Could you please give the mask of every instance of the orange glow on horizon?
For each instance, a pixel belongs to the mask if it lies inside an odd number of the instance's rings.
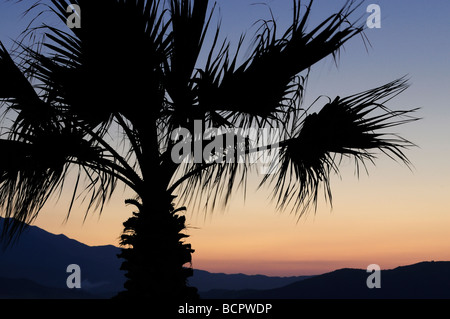
[[[282,276],[319,274],[341,268],[365,268],[370,264],[379,264],[383,270],[427,260],[450,260],[450,216],[446,199],[449,190],[449,186],[431,187],[437,178],[417,171],[412,173],[395,163],[383,161],[377,167],[372,169],[370,176],[353,177],[350,166],[343,168],[342,174],[345,178],[341,181],[337,178],[333,180],[333,209],[321,199],[316,213],[312,212],[300,219],[294,214],[276,212],[274,204],[269,201],[267,191],[250,192],[254,185],[250,185],[246,203],[238,194],[225,211],[218,210],[208,215],[188,207],[187,218],[187,232],[190,236],[187,240],[195,250],[192,267],[213,272],[277,275]],[[49,206],[38,218],[35,224],[53,233],[63,233],[69,237],[90,245],[118,244],[123,222],[130,216],[133,208],[125,206],[123,199],[130,195],[118,192],[101,215],[93,214],[88,216],[83,224],[84,213],[81,208],[75,209],[67,223],[63,225],[65,208],[62,202],[53,207]]]

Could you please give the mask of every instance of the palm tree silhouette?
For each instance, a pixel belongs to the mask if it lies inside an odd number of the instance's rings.
[[[197,298],[196,289],[188,286],[187,281],[192,274],[191,257],[194,250],[186,243],[184,207],[175,209],[174,198],[189,204],[200,195],[210,210],[220,201],[226,204],[236,187],[243,187],[254,165],[250,157],[256,153],[279,151],[270,173],[262,176],[261,184],[272,184],[274,197],[280,209],[293,208],[301,215],[317,202],[319,190],[324,187],[326,197],[331,200],[330,175],[337,172],[341,157],[354,157],[357,166],[374,161],[376,149],[408,165],[409,161],[402,151],[413,143],[384,129],[415,120],[409,114],[412,110],[391,110],[384,104],[407,87],[407,80],[402,78],[377,88],[343,98],[330,99],[317,113],[301,107],[304,88],[311,65],[331,55],[336,59],[342,45],[357,35],[363,35],[364,26],[348,21],[359,5],[351,1],[312,30],[306,31],[313,1],[302,7],[299,0],[294,1],[293,19],[289,28],[278,37],[277,22],[262,20],[249,54],[239,63],[240,50],[245,40],[242,36],[235,51],[231,51],[229,40],[219,41],[220,24],[212,31],[210,44],[205,41],[215,7],[206,0],[129,1],[125,0],[73,0],[81,9],[81,28],[69,28],[65,25],[69,1],[54,0],[41,6],[65,23],[60,27],[45,24],[28,30],[18,45],[19,49],[9,54],[2,43],[0,51],[0,95],[4,112],[0,145],[0,205],[6,218],[12,217],[4,233],[9,241],[37,216],[51,195],[61,193],[70,169],[77,174],[68,214],[79,194],[85,194],[89,204],[88,210],[101,209],[121,182],[136,193],[136,198],[125,201],[138,209],[125,223],[121,239],[123,264],[128,279],[119,297],[184,300]],[[215,137],[232,136],[233,141],[240,137],[237,129],[270,127],[279,129],[280,140],[266,142],[266,151],[251,146],[248,136],[236,144],[225,143],[209,153],[217,160],[174,161],[173,152],[179,143],[192,146],[191,153],[210,127],[223,128]],[[170,136],[182,127],[190,133],[190,137]],[[46,36],[26,45],[25,39],[39,39],[27,36],[40,33]],[[122,147],[117,147],[113,130],[119,130]],[[195,123],[202,123],[200,135]]]

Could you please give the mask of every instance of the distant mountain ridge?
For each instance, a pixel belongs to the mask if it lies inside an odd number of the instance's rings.
[[[0,298],[7,298],[6,283],[11,286],[12,280],[16,280],[14,294],[11,290],[11,298],[42,298],[50,298],[54,295],[64,298],[109,298],[114,296],[123,289],[125,279],[124,272],[119,270],[122,262],[117,256],[121,249],[112,245],[102,246],[88,246],[61,234],[57,235],[48,232],[36,226],[28,226],[14,245],[4,250],[0,250]],[[190,278],[189,283],[203,292],[215,289],[231,289],[235,290],[248,289],[268,289],[277,288],[299,280],[304,277],[272,277],[260,275],[228,274],[216,274],[201,270],[194,270],[194,276]],[[67,266],[71,264],[78,264],[81,269],[81,290],[67,288],[66,279],[70,274],[66,272]],[[4,219],[0,217],[0,231],[3,227]],[[38,286],[45,290],[40,294]],[[19,293],[22,288],[23,294]]]
[[[210,296],[212,295],[211,291],[226,291],[230,290],[234,291],[249,290],[262,290],[279,288],[295,282],[296,282],[312,277],[310,276],[297,276],[283,277],[259,275],[213,273],[202,270],[194,269],[194,276],[189,280],[189,284],[198,288],[201,296]]]
[[[62,235],[56,235],[34,226],[29,226],[15,244],[5,250],[0,250],[0,298],[80,298],[84,299],[99,298],[111,298],[122,290],[125,279],[124,272],[120,270],[121,260],[117,258],[120,248],[111,245],[103,246],[89,246]],[[342,269],[316,276],[280,277],[272,277],[260,275],[229,274],[216,274],[201,270],[194,270],[194,276],[190,278],[190,284],[198,288],[202,298],[235,299],[324,299],[333,299],[400,298],[404,299],[415,298],[450,298],[450,262],[444,261],[424,262],[381,271],[381,289],[369,289],[366,285],[367,278],[370,274],[360,269]],[[69,289],[66,285],[67,276],[71,275],[65,271],[70,264],[78,264],[81,269],[81,289]],[[0,217],[0,231],[3,226],[4,219]]]
[[[421,262],[413,265],[403,266],[388,270],[381,270],[380,276],[381,288],[368,289],[366,281],[370,273],[365,270],[357,269],[342,269],[309,278],[275,289],[255,291],[234,291],[230,290],[212,291],[203,297],[222,299],[232,298],[243,299],[450,299],[450,261],[445,261]]]
[[[62,234],[56,235],[48,232],[36,226],[28,226],[14,244],[5,250],[0,250],[0,277],[14,279],[28,279],[41,286],[68,290],[66,283],[67,277],[71,274],[66,272],[68,264],[78,264],[81,269],[81,290],[95,295],[99,297],[111,297],[123,289],[123,284],[125,280],[124,272],[120,271],[121,261],[117,256],[121,249],[111,245],[103,246],[89,246],[69,238]],[[3,228],[4,219],[0,217],[0,229]]]

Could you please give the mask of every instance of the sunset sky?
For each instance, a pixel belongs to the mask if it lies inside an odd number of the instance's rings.
[[[357,178],[352,161],[344,161],[341,166],[341,175],[332,178],[333,208],[321,198],[316,213],[311,212],[299,220],[297,215],[286,212],[277,212],[269,197],[270,189],[257,190],[257,183],[250,179],[246,202],[241,194],[237,194],[227,209],[208,214],[188,208],[188,240],[196,251],[193,256],[193,267],[213,272],[259,274],[284,276],[317,274],[343,267],[365,268],[370,264],[376,264],[385,269],[426,260],[450,260],[450,0],[434,0],[426,2],[422,0],[370,0],[365,2],[353,16],[365,20],[369,15],[365,9],[372,2],[381,6],[381,29],[367,29],[365,33],[372,45],[367,48],[359,36],[349,41],[341,52],[337,68],[330,57],[312,67],[307,87],[304,105],[308,105],[320,95],[343,97],[382,85],[405,75],[410,79],[411,87],[388,104],[392,109],[421,108],[416,114],[421,120],[393,130],[418,145],[406,153],[414,166],[410,169],[380,154],[376,166],[368,165],[369,175],[362,172]],[[61,233],[89,245],[117,245],[123,223],[130,215],[133,208],[124,206],[123,200],[134,195],[118,187],[114,197],[101,214],[89,214],[83,224],[85,206],[81,203],[75,207],[68,221],[65,221],[70,192],[57,203],[51,202],[43,210],[34,224],[52,233]],[[242,32],[246,32],[250,41],[257,28],[253,24],[260,18],[270,19],[268,6],[252,5],[257,0],[219,0],[216,15],[222,18],[222,34],[237,43]],[[20,16],[25,6],[2,1],[0,5],[0,40],[8,47],[12,46],[8,38],[16,38],[22,30],[23,22]],[[288,0],[266,1],[283,31],[292,19],[292,1]],[[310,28],[340,8],[346,1],[315,0]]]

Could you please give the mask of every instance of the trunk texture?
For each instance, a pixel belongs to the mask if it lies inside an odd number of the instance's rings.
[[[183,239],[190,236],[183,233],[185,229],[185,217],[178,214],[186,208],[174,209],[171,196],[166,200],[158,197],[159,205],[149,206],[134,200],[127,200],[126,203],[135,205],[138,209],[124,224],[124,231],[121,237],[122,252],[117,256],[124,259],[121,269],[126,271],[127,280],[124,286],[126,291],[119,293],[118,297],[166,302],[180,302],[198,299],[197,289],[187,285],[188,278],[194,274],[190,265],[191,261],[191,255],[194,251],[189,244],[184,243]]]

